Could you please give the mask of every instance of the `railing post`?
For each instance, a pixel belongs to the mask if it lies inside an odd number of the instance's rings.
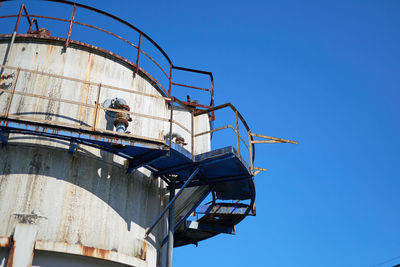
[[[136,65],[136,74],[138,73],[139,69],[139,61],[140,55],[141,45],[142,33],[141,31],[139,35],[138,48],[137,56]]]
[[[214,108],[214,84],[213,77],[211,77],[211,87],[212,85],[211,92],[211,107]],[[212,111],[212,113],[211,120],[214,121],[215,119],[215,111]]]
[[[101,83],[98,85],[97,96],[95,111],[93,121],[92,129],[94,132],[96,128],[97,118],[99,103],[100,93],[102,84]]]
[[[169,80],[169,86],[168,93],[168,97],[171,97],[171,93],[172,81],[172,63],[170,63],[170,67]]]
[[[24,4],[21,4],[21,5],[17,19],[14,29],[14,31],[12,35],[10,43],[5,54],[4,60],[3,61],[3,65],[7,65],[8,63],[8,58],[11,52],[13,44],[14,44],[15,39],[19,25],[22,13],[24,8]],[[3,74],[4,68],[2,67],[0,71],[0,76]]]
[[[14,33],[16,33],[18,29],[20,20],[21,18],[22,12],[24,8],[24,4],[21,4],[20,10],[18,16],[16,24],[14,29]]]
[[[250,167],[250,171],[253,176],[253,149],[252,144],[253,146],[251,133],[252,132],[248,131],[249,147],[249,151]]]
[[[76,5],[74,4],[72,13],[70,23],[67,37],[65,45],[65,48],[68,48],[70,42],[71,32],[74,21],[75,13],[76,9]]]
[[[236,109],[235,114],[236,127],[237,141],[237,147],[238,153],[240,156],[240,144],[239,129],[238,115],[238,111]]]
[[[168,227],[168,245],[167,252],[168,256],[167,257],[167,267],[172,267],[173,265],[173,256],[174,238],[174,234],[175,222],[174,218],[175,214],[175,207],[174,203],[170,206],[169,210]],[[175,196],[175,188],[176,178],[173,178],[170,184],[170,188],[169,190],[170,192],[169,201],[172,202]]]
[[[28,20],[29,22],[29,26],[28,33],[31,33],[32,31],[33,21],[34,23],[34,18],[30,19],[32,20]]]
[[[191,112],[191,158],[193,161],[194,157],[194,108]]]
[[[174,98],[171,98],[170,105],[170,124],[169,141],[169,147],[168,156],[170,156],[171,149],[172,143],[172,135],[173,119],[173,108]]]
[[[6,112],[5,113],[5,117],[7,118],[9,114],[9,112],[13,98],[16,86],[20,72],[20,68],[18,68],[17,71],[15,79],[13,82],[12,87],[10,94],[10,98],[7,104]]]

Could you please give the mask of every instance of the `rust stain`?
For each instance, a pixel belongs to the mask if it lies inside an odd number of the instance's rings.
[[[50,55],[54,52],[52,51],[56,48],[54,46],[50,45],[51,46],[46,46],[46,58],[50,58]]]
[[[97,249],[98,253],[98,254],[102,259],[106,259],[108,258],[109,250],[99,249]]]
[[[13,243],[13,245],[10,251],[7,264],[7,267],[12,267],[13,265],[13,260],[16,244],[15,240]]]
[[[86,65],[85,75],[84,80],[89,82],[94,63],[94,59],[92,55],[93,54],[89,54],[88,61]],[[83,104],[86,104],[87,102],[90,88],[90,84],[84,83],[82,88],[81,101],[79,101]],[[84,121],[87,116],[87,108],[84,107],[80,105],[79,108],[79,115],[78,120],[82,122]]]
[[[88,256],[92,257],[95,255],[94,251],[95,253],[95,248],[92,247],[82,246],[82,254]]]
[[[147,249],[147,245],[146,241],[143,241],[142,252],[141,258],[142,260],[146,260]]]
[[[108,259],[110,251],[108,250],[97,248],[85,246],[80,245],[82,251],[82,255],[104,259]]]
[[[12,243],[12,238],[10,237],[0,237],[0,247],[10,247]]]

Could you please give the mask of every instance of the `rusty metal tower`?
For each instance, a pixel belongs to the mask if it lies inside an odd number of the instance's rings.
[[[292,141],[252,133],[244,118],[231,103],[214,106],[214,88],[212,72],[176,66],[160,46],[146,34],[128,22],[104,11],[85,5],[63,0],[39,1],[44,6],[39,13],[29,13],[24,3],[14,12],[4,14],[5,1],[0,1],[0,21],[7,21],[0,31],[0,135],[2,146],[0,156],[0,266],[11,266],[172,266],[172,247],[194,244],[221,233],[233,234],[236,225],[246,217],[255,215],[255,194],[254,175],[265,169],[254,167],[255,143],[296,143]],[[97,31],[127,47],[130,57],[121,56],[119,44],[109,50],[73,36],[85,35],[88,30]],[[96,20],[109,19],[127,28],[130,34],[122,35],[76,18],[79,12],[90,12]],[[225,147],[211,150],[211,134],[230,129],[236,142]],[[175,72],[183,72],[208,78],[209,87],[174,80]],[[223,109],[230,110],[235,124],[212,128],[216,112]],[[189,98],[184,99],[175,92],[181,87],[206,94],[208,101],[194,101]],[[58,17],[46,11],[46,7],[50,2],[71,11],[69,18]],[[163,63],[144,48],[160,53]],[[60,27],[66,31],[64,36],[57,31]],[[203,205],[207,197],[212,200]]]

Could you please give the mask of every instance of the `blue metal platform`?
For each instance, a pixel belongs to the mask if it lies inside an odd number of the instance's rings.
[[[136,137],[124,134],[95,131],[64,126],[47,124],[6,118],[0,118],[0,136],[3,146],[7,145],[8,133],[15,133],[48,137],[70,142],[69,153],[72,153],[78,144],[82,144],[97,148],[121,156],[129,161],[128,173],[140,167],[144,167],[150,170],[155,177],[160,177],[170,185],[173,181],[176,188],[209,185],[215,199],[226,200],[250,200],[251,205],[243,204],[217,204],[225,207],[217,217],[215,208],[216,202],[197,212],[205,214],[198,222],[186,221],[188,214],[184,217],[185,223],[178,229],[183,221],[177,223],[175,246],[179,246],[197,242],[220,233],[234,233],[234,226],[242,220],[246,215],[254,215],[255,188],[253,177],[247,164],[232,146],[219,149],[193,156],[184,148],[172,142],[170,146],[169,141],[160,141]],[[188,180],[195,171],[195,177]],[[233,209],[241,212],[229,212]]]

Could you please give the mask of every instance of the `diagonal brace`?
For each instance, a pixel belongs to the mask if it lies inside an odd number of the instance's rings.
[[[173,204],[183,191],[186,186],[193,180],[199,171],[199,168],[196,168],[185,183],[178,192],[168,204],[159,216],[148,229],[145,234],[145,237],[147,237],[151,232],[157,224],[161,219],[166,212],[168,211],[169,207]]]

